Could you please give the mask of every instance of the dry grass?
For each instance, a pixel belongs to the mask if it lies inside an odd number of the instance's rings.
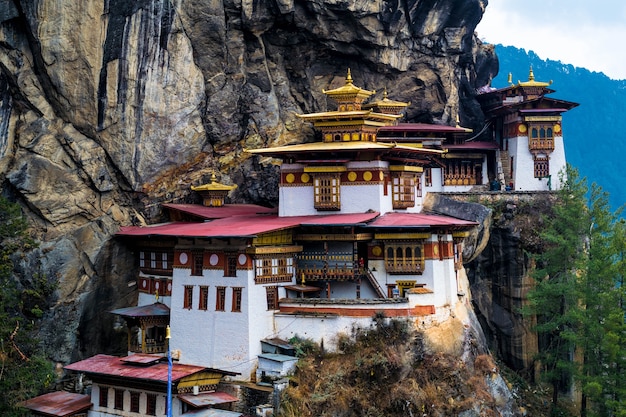
[[[341,342],[343,353],[323,356],[307,356],[300,361],[291,385],[284,393],[280,417],[330,417],[377,416],[392,417],[396,416],[431,417],[452,416],[471,409],[477,410],[481,416],[493,416],[496,404],[487,386],[487,380],[495,368],[493,360],[487,355],[478,356],[473,363],[469,365],[450,355],[425,353],[420,335],[412,332],[406,323],[395,321],[377,320],[371,329],[355,329],[351,337],[344,337]]]

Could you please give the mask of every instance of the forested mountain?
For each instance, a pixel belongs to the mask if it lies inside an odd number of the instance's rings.
[[[493,87],[499,88],[507,86],[508,73],[512,73],[513,82],[528,80],[529,68],[531,64],[537,81],[553,81],[552,88],[557,92],[552,95],[556,98],[577,102],[580,106],[564,114],[564,134],[567,160],[591,183],[596,183],[609,193],[612,207],[616,208],[626,203],[626,187],[623,182],[622,170],[626,153],[626,131],[624,127],[626,111],[626,80],[613,80],[602,73],[594,72],[557,61],[541,59],[535,52],[508,46],[496,45],[496,53],[499,59],[499,74],[492,82]]]

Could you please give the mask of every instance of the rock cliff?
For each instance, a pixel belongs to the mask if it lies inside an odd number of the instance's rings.
[[[407,121],[449,123],[459,116],[461,125],[479,127],[483,117],[473,96],[476,88],[485,84],[498,70],[493,48],[482,44],[473,33],[487,6],[487,0],[271,0],[264,2],[245,0],[117,0],[70,2],[55,0],[3,0],[0,9],[0,177],[3,193],[21,204],[31,222],[33,235],[40,243],[38,249],[20,258],[16,272],[27,287],[34,271],[59,284],[55,297],[47,307],[41,336],[54,359],[63,363],[100,351],[115,351],[117,341],[107,310],[129,304],[134,295],[132,258],[110,239],[120,225],[158,220],[160,203],[192,201],[188,186],[205,181],[214,170],[222,173],[221,181],[239,184],[234,200],[275,205],[277,172],[271,161],[252,159],[242,149],[306,141],[314,135],[311,129],[294,115],[327,109],[322,89],[338,86],[350,67],[355,81],[362,87],[382,92],[385,87],[392,98],[412,103],[406,116]]]

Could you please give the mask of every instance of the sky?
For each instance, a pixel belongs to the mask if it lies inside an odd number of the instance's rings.
[[[626,79],[626,0],[489,0],[482,20],[475,29],[479,38],[488,43],[515,47],[533,51],[542,59],[549,59],[603,73],[613,79]]]

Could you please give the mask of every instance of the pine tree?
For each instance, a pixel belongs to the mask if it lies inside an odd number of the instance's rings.
[[[36,342],[29,337],[27,332],[30,321],[24,319],[21,302],[23,293],[19,293],[12,275],[13,265],[11,258],[15,250],[25,250],[30,243],[26,235],[27,222],[21,214],[20,207],[16,204],[11,203],[5,198],[0,196],[0,415],[7,417],[28,415],[27,411],[19,408],[19,402],[39,394],[51,377],[52,373],[52,366],[38,350]]]
[[[585,180],[579,178],[577,171],[568,166],[565,173],[561,173],[563,187],[559,190],[558,199],[553,208],[553,215],[545,220],[546,226],[540,235],[545,244],[545,250],[535,258],[537,267],[533,275],[537,285],[528,295],[528,304],[523,313],[537,317],[536,330],[539,342],[539,353],[537,358],[541,366],[541,378],[552,386],[552,401],[553,413],[557,410],[560,392],[570,388],[572,383],[575,369],[573,358],[575,347],[577,316],[580,307],[577,289],[577,282],[583,266],[586,241],[590,225],[590,217],[584,201],[588,189]]]

